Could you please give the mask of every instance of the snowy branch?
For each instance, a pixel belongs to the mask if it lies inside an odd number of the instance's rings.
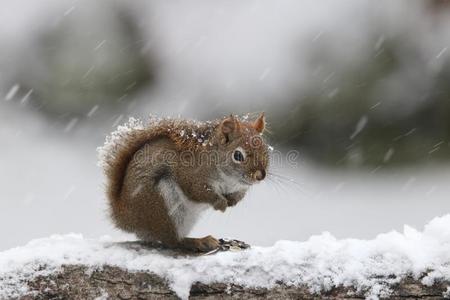
[[[27,294],[40,299],[51,299],[55,298],[62,299],[178,299],[177,295],[164,279],[152,273],[146,272],[130,272],[113,266],[105,266],[90,273],[86,266],[75,265],[71,266],[64,266],[61,271],[55,274],[46,276],[40,276],[28,283],[29,290]],[[321,296],[330,299],[357,299],[366,297],[365,291],[357,290],[353,287],[336,287],[320,293],[314,293],[306,286],[287,286],[281,283],[277,284],[271,288],[245,287],[233,284],[217,283],[204,284],[196,282],[192,286],[189,293],[189,298],[201,299],[222,298],[249,299],[257,298],[286,299],[316,299]],[[427,286],[411,277],[407,277],[397,284],[393,285],[389,299],[438,299],[443,297],[447,290],[448,282],[442,282]]]
[[[269,247],[255,247],[241,251],[225,251],[209,255],[197,256],[150,247],[138,242],[121,242],[106,238],[91,240],[74,234],[35,240],[22,247],[0,252],[0,299],[19,298],[28,295],[42,299],[53,298],[66,298],[93,299],[97,297],[130,299],[164,297],[169,296],[185,299],[191,296],[206,298],[210,296],[235,296],[239,298],[250,298],[258,296],[278,298],[310,298],[318,295],[336,299],[343,298],[375,298],[379,297],[408,298],[441,298],[450,294],[450,215],[432,220],[421,232],[405,225],[404,233],[394,232],[381,234],[372,240],[360,240],[352,239],[338,240],[328,233],[312,237],[306,242],[280,241]]]

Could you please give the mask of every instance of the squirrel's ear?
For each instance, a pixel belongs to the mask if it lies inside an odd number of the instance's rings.
[[[222,141],[223,144],[227,143],[230,139],[231,135],[237,130],[239,125],[237,120],[236,119],[233,115],[230,115],[230,116],[221,121],[220,128],[220,132],[221,132],[223,136]]]
[[[265,129],[266,122],[265,119],[265,115],[263,111],[258,118],[253,122],[253,126],[255,130],[259,133],[263,133],[263,132]]]

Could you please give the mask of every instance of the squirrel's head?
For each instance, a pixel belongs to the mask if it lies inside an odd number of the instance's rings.
[[[249,185],[263,180],[266,176],[269,160],[268,146],[264,140],[263,135],[265,128],[265,117],[263,112],[257,119],[252,121],[241,120],[232,115],[221,120],[216,132],[216,136],[218,141],[221,155],[222,154],[220,168],[227,176],[231,176],[243,184]]]

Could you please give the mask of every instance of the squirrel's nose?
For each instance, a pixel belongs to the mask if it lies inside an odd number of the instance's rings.
[[[264,179],[266,175],[266,173],[264,169],[260,169],[262,170],[258,170],[254,172],[253,177],[255,180],[260,181]]]

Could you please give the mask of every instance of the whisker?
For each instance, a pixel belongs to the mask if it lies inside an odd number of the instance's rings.
[[[303,185],[295,180],[295,179],[282,175],[274,173],[269,171],[268,174],[281,180],[285,180],[286,181],[294,184],[300,187],[303,187]]]
[[[268,177],[266,178],[267,182],[272,183],[268,185],[275,190],[275,192],[279,193],[279,189],[278,188],[280,187],[279,183],[272,178],[270,177]]]
[[[282,184],[282,182],[273,177],[268,176],[270,177],[267,178],[270,183],[273,183],[273,185],[269,185],[274,188],[277,193],[282,193],[280,192],[287,194],[288,191],[287,190],[286,185]]]
[[[269,176],[267,177],[272,178],[273,183],[274,182],[278,182],[278,183],[283,185],[292,187],[299,191],[305,195],[310,196],[309,192],[305,190],[304,185],[304,184],[299,183],[292,178],[279,174],[273,173],[275,172],[268,172]]]

